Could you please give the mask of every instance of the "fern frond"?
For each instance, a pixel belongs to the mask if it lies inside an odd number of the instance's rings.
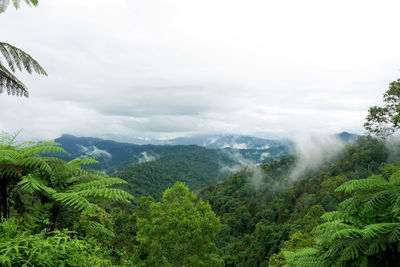
[[[81,196],[74,193],[55,193],[54,195],[53,193],[53,198],[64,206],[73,210],[74,211],[81,212],[85,214],[93,214],[93,208],[91,203],[85,198]]]
[[[57,166],[61,164],[65,164],[66,163],[65,160],[55,157],[46,157],[42,156],[44,157],[40,157],[44,160],[50,165],[57,164]]]
[[[10,145],[13,145],[16,141],[17,136],[19,135],[22,130],[22,129],[17,131],[12,134],[10,134],[6,132],[0,132],[0,150],[2,146],[5,146],[5,148],[13,149],[15,148]],[[0,64],[1,66],[1,62]]]
[[[23,169],[18,166],[14,165],[9,165],[1,166],[0,164],[0,177],[18,177],[22,175]]]
[[[17,151],[9,149],[0,149],[0,164],[15,164],[16,160],[19,156],[19,154]]]
[[[52,153],[67,154],[67,152],[62,148],[61,148],[59,143],[51,142],[43,142],[21,149],[21,153],[23,157],[31,156],[36,155],[40,155]]]
[[[345,200],[340,203],[339,202],[339,207],[343,209],[346,212],[353,215],[353,214],[357,214],[362,202],[362,198],[358,196],[354,196]]]
[[[336,188],[335,192],[344,192],[348,193],[353,192],[357,190],[368,190],[385,189],[392,188],[392,185],[387,181],[381,177],[379,176],[374,175],[366,179],[355,180],[351,180],[347,182],[346,182],[337,188]]]
[[[78,168],[85,165],[97,164],[99,163],[96,159],[95,161],[95,157],[89,157],[87,158],[76,158],[68,162],[67,165]]]
[[[332,221],[339,220],[345,222],[350,223],[357,226],[361,226],[364,225],[362,220],[359,218],[355,216],[353,216],[348,213],[343,212],[339,211],[331,211],[333,212],[328,212],[322,215],[321,218],[322,219],[326,221]]]
[[[90,230],[104,236],[109,237],[115,237],[115,234],[110,230],[105,227],[101,224],[97,222],[93,221],[89,221],[87,224],[87,225],[89,229]]]
[[[332,235],[332,239],[354,239],[362,237],[362,232],[360,229],[352,228],[350,229],[346,229],[340,230],[335,233]]]
[[[23,190],[32,193],[39,192],[44,194],[48,196],[50,196],[56,192],[54,189],[47,186],[42,183],[42,181],[36,178],[30,174],[27,175],[22,177],[20,183],[19,181],[18,186]]]
[[[287,267],[288,266],[299,266],[303,267],[312,266],[318,267],[322,266],[321,261],[318,257],[317,255],[319,251],[318,249],[307,247],[308,248],[304,248],[294,251],[296,252],[286,251],[284,252],[285,258],[288,263]]]
[[[4,42],[0,42],[0,53],[3,55],[12,71],[15,72],[16,68],[22,72],[23,67],[30,75],[33,71],[40,75],[48,76],[46,72],[35,59],[32,58],[29,54],[18,48],[14,46]]]
[[[381,252],[386,250],[387,247],[386,242],[384,239],[376,239],[370,244],[369,248],[366,251],[366,255],[372,255],[377,254]]]
[[[347,224],[340,220],[334,220],[336,221],[331,221],[323,223],[317,226],[312,230],[312,234],[314,235],[318,235],[325,234],[325,233],[332,234],[338,231],[345,229],[356,229],[356,228],[348,224]]]
[[[369,245],[369,241],[360,239],[356,239],[354,240],[346,240],[346,245],[342,252],[339,254],[341,255],[338,260],[340,262],[346,262],[357,258],[361,255],[368,249]]]
[[[76,194],[83,197],[91,197],[96,198],[107,199],[117,201],[121,200],[124,201],[128,201],[129,199],[133,199],[133,196],[128,193],[125,191],[120,189],[110,188],[99,188],[99,189],[92,190],[94,189],[83,190],[75,193]]]
[[[4,92],[4,90],[6,90],[8,95],[12,95],[23,96],[28,97],[29,95],[27,89],[27,88],[16,76],[9,71],[0,63],[0,94]]]
[[[383,211],[391,206],[395,200],[393,199],[396,197],[391,190],[383,190],[385,191],[380,191],[376,193],[372,194],[371,199],[365,203],[364,204],[363,206],[365,210],[364,214],[369,215],[367,214],[372,214],[373,217],[374,215],[374,211]]]
[[[29,157],[27,158],[23,158],[18,161],[19,165],[23,167],[30,168],[34,168],[39,169],[45,171],[49,173],[51,172],[51,168],[48,164],[43,158],[39,157]]]
[[[124,180],[119,178],[112,177],[107,178],[109,177],[99,180],[95,180],[70,186],[68,189],[68,192],[78,192],[76,191],[95,189],[103,188],[118,184],[126,184],[128,183]]]
[[[362,231],[363,237],[366,238],[375,238],[382,237],[396,229],[400,227],[400,223],[379,223],[377,224],[372,224],[365,227]]]

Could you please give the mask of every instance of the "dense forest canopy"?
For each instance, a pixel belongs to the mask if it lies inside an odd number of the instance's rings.
[[[279,158],[271,157],[258,164],[244,167],[226,178],[220,171],[222,163],[230,166],[235,162],[224,154],[196,146],[151,147],[160,158],[147,162],[132,162],[128,159],[119,165],[112,166],[120,170],[106,173],[90,166],[100,163],[95,157],[72,157],[56,142],[18,142],[18,134],[0,133],[0,266],[7,266],[247,266],[399,266],[400,259],[400,142],[395,134],[400,127],[400,79],[391,83],[383,98],[384,106],[371,106],[364,127],[371,133],[346,144],[341,143],[331,155],[309,167],[299,168],[304,162],[300,154],[286,155],[287,149]],[[44,69],[29,55],[8,43],[0,42],[0,52],[6,65],[0,61],[0,93],[5,89],[7,93],[28,96],[26,86],[14,75],[14,71],[23,69],[45,75]],[[11,1],[0,1],[0,13],[5,11]],[[38,0],[25,0],[25,4],[37,6]],[[21,1],[13,0],[13,4],[17,9]],[[137,145],[129,148],[143,153]]]

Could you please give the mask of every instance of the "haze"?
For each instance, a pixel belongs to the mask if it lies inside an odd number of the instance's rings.
[[[400,5],[398,1],[234,1],[150,0],[142,1],[68,0],[42,0],[35,9],[24,5],[17,11],[12,7],[0,15],[1,35],[2,41],[8,42],[28,52],[43,65],[50,76],[43,77],[21,73],[16,74],[28,85],[30,95],[29,99],[0,95],[0,129],[10,132],[23,128],[22,137],[26,139],[53,139],[64,133],[86,136],[93,136],[128,141],[133,138],[169,138],[204,133],[229,133],[253,135],[263,137],[286,137],[298,134],[326,134],[344,131],[363,133],[362,125],[369,106],[379,104],[382,95],[390,82],[400,77],[400,36],[398,32],[398,12]]]

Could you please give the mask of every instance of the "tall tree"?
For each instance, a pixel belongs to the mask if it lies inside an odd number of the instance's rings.
[[[177,182],[173,187],[165,191],[161,203],[150,203],[148,212],[138,216],[137,223],[138,230],[137,235],[137,240],[139,244],[137,247],[137,256],[136,260],[139,266],[222,266],[222,260],[215,254],[217,249],[213,241],[219,230],[219,221],[212,210],[209,204],[200,199],[186,187],[184,183]]]
[[[372,133],[384,138],[392,134],[400,128],[400,79],[391,82],[388,90],[384,93],[383,98],[384,106],[374,106],[370,107],[368,111],[369,113],[364,124],[365,129]]]

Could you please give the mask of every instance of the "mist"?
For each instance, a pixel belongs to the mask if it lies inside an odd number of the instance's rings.
[[[325,164],[329,162],[339,155],[344,149],[347,144],[341,140],[336,136],[330,136],[320,136],[316,137],[304,136],[298,136],[293,139],[295,150],[295,155],[297,159],[295,166],[291,172],[289,178],[289,182],[294,182],[309,172],[315,171],[321,168]]]

